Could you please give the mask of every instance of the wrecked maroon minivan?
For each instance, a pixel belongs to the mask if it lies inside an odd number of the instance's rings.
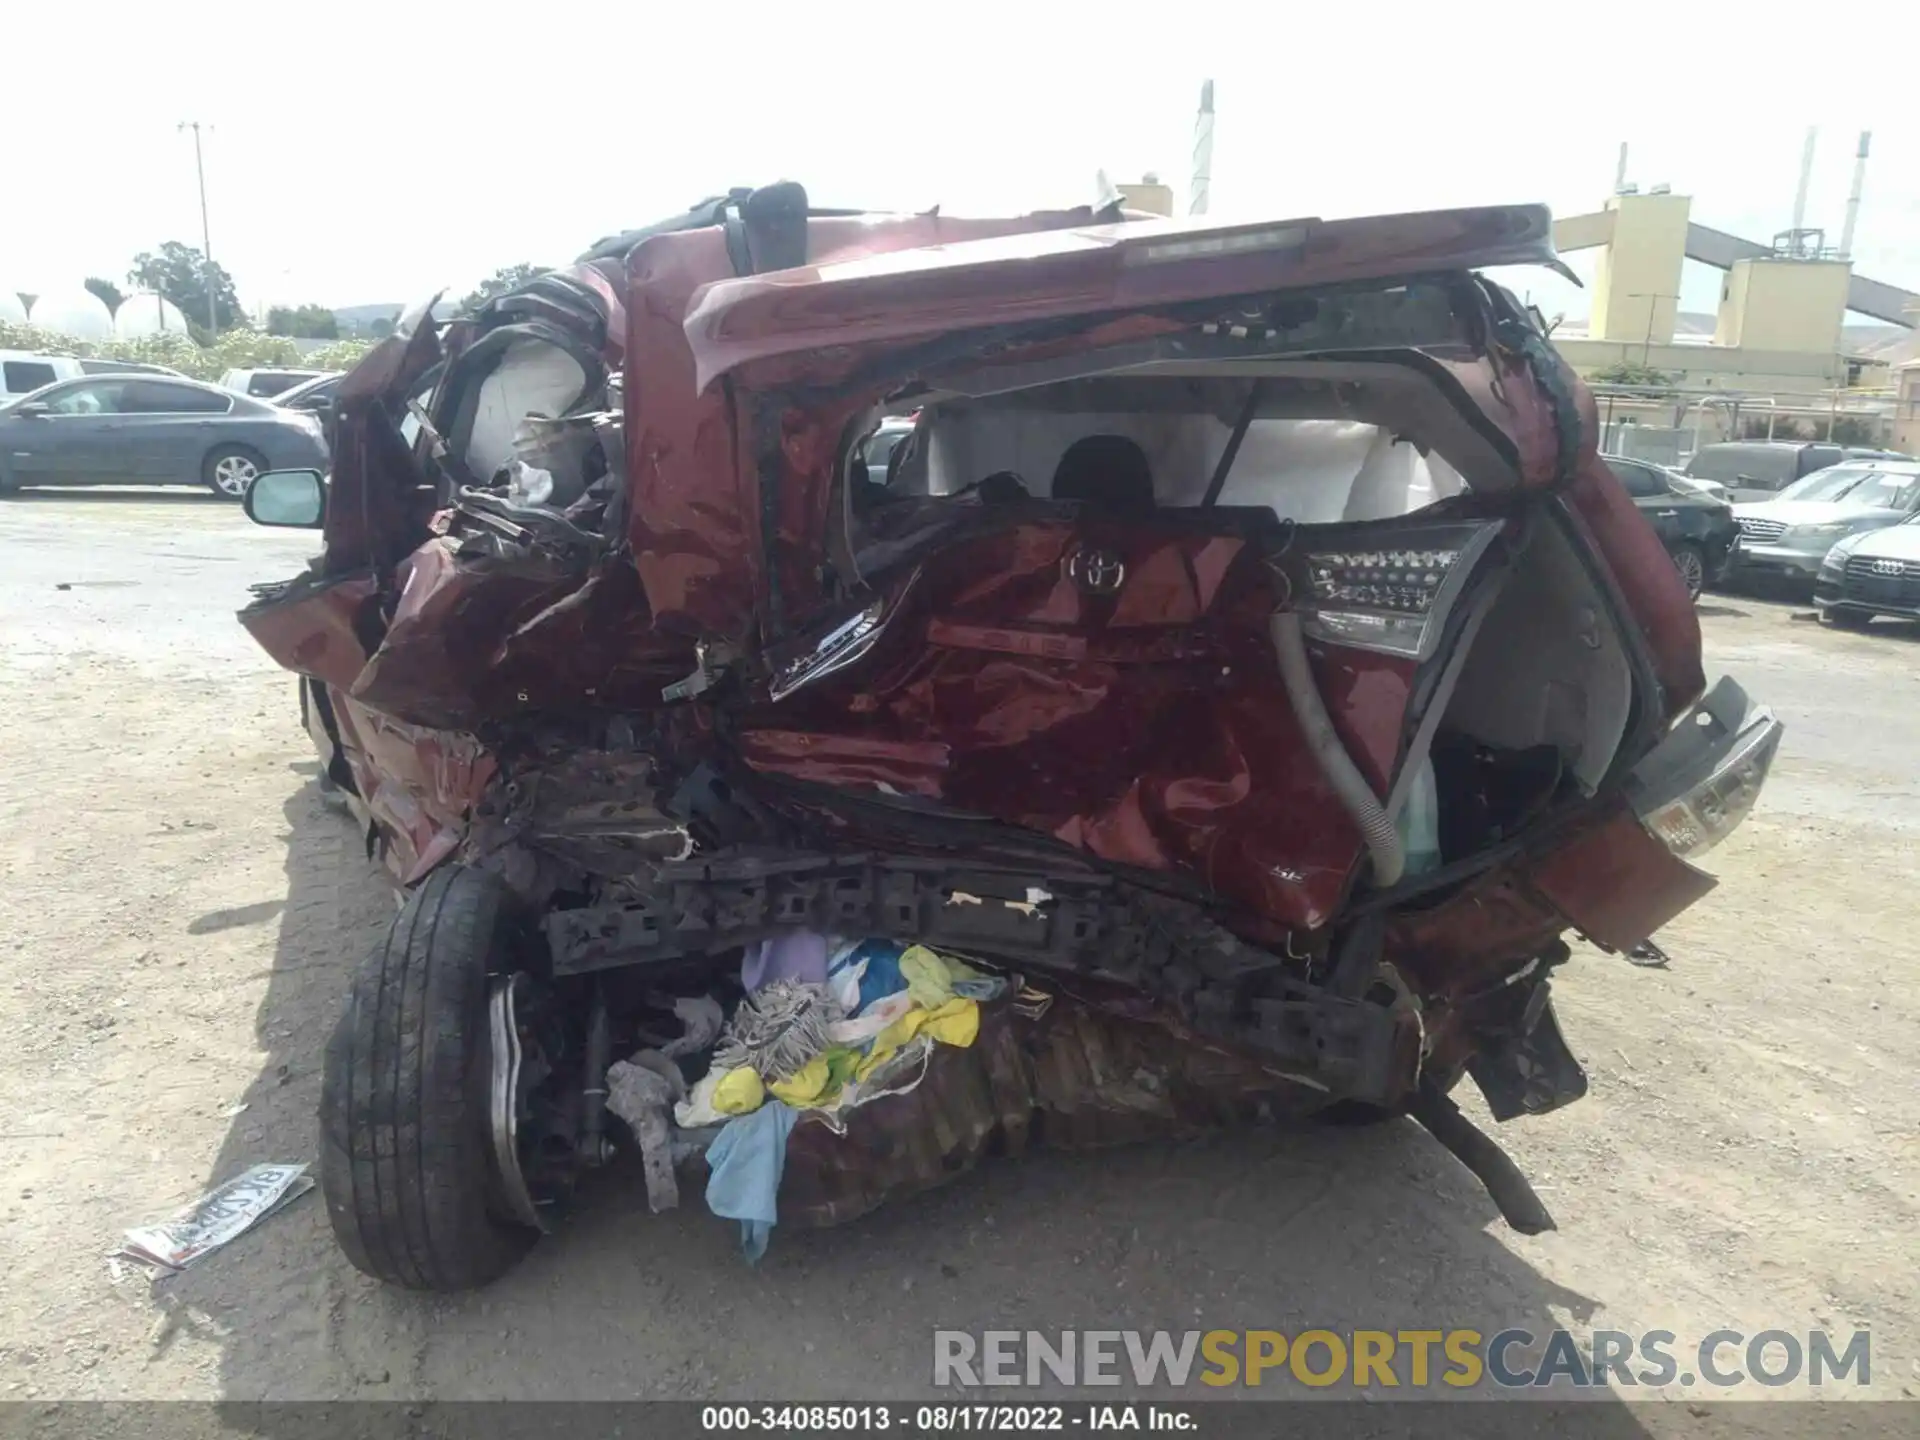
[[[1480,1178],[1509,1224],[1531,1234],[1553,1222],[1514,1164],[1449,1098],[1471,1076],[1496,1121],[1555,1109],[1586,1090],[1548,999],[1569,931],[1608,951],[1635,948],[1714,885],[1688,862],[1745,818],[1782,731],[1731,679],[1705,691],[1696,615],[1662,545],[1599,457],[1590,396],[1487,266],[1556,265],[1547,211],[1531,206],[1230,226],[1085,210],[994,220],[821,211],[787,183],[730,195],[623,237],[448,324],[411,314],[341,384],[333,472],[263,475],[247,501],[260,523],[325,526],[310,572],[260,591],[241,619],[299,683],[307,729],[405,900],[387,938],[359,972],[325,1057],[320,1174],[335,1233],[357,1267],[425,1289],[483,1284],[519,1259],[586,1173],[635,1154],[656,1209],[706,1164],[712,1207],[766,1233],[776,1196],[723,1207],[725,1155],[772,1143],[781,1223],[835,1223],[1003,1153],[1174,1136],[1251,1119],[1413,1117]]]

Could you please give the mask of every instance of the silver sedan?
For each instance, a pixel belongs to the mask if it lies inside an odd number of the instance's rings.
[[[1736,574],[1769,574],[1812,582],[1831,548],[1848,537],[1898,524],[1920,509],[1920,462],[1904,461],[1847,462],[1808,475],[1769,501],[1734,505],[1734,515],[1741,532]]]

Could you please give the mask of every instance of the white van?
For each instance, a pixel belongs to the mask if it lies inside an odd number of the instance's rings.
[[[218,381],[219,388],[255,398],[270,400],[307,381],[324,377],[332,372],[318,370],[275,367],[260,369],[236,369],[225,372]]]
[[[57,381],[78,378],[86,373],[79,360],[71,357],[43,355],[24,351],[0,350],[0,406]]]

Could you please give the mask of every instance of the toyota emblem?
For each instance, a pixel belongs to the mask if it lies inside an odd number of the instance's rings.
[[[1110,595],[1118,592],[1125,580],[1126,568],[1120,556],[1110,551],[1092,548],[1078,548],[1066,558],[1065,569],[1068,578],[1084,593],[1091,595]]]
[[[1904,563],[1897,559],[1878,559],[1873,562],[1872,570],[1874,574],[1884,576],[1901,576],[1904,572]]]

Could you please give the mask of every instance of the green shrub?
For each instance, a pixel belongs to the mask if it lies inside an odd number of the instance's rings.
[[[335,370],[351,368],[372,347],[373,341],[341,340],[303,355],[290,339],[243,330],[225,331],[213,344],[203,346],[185,334],[172,332],[137,338],[88,341],[31,326],[0,322],[0,349],[23,350],[46,354],[160,364],[200,380],[215,381],[229,369],[286,367]]]

